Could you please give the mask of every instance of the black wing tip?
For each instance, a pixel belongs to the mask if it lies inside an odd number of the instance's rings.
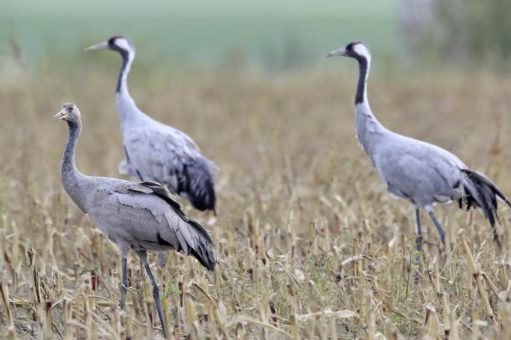
[[[499,191],[496,193],[499,198],[502,199],[511,209],[511,201],[509,201],[509,199],[501,192]]]
[[[497,201],[497,197],[503,200],[508,205],[511,207],[511,203],[490,179],[483,174],[469,169],[461,169],[462,173],[466,174],[468,179],[474,187],[477,193],[471,192],[469,186],[465,185],[464,187],[466,195],[465,201],[467,206],[467,211],[472,206],[481,208],[490,225],[494,227],[499,218],[497,212],[498,203]],[[462,203],[460,201],[460,207],[462,207]]]
[[[184,191],[185,191],[193,207],[198,210],[203,211],[209,210],[214,211],[216,202],[216,195],[214,185],[214,179],[209,161],[203,158],[197,158],[188,164],[186,171],[186,176],[187,184]]]
[[[217,261],[216,254],[216,252],[214,248],[209,248],[209,246],[207,245],[201,245],[202,248],[198,249],[196,249],[190,248],[190,254],[196,258],[199,262],[203,266],[209,271],[213,272],[215,269]]]
[[[208,192],[206,195],[200,196],[195,196],[193,192],[189,192],[188,195],[190,197],[190,201],[193,207],[198,210],[201,211],[213,211],[216,216],[216,211],[215,207],[216,203],[216,199],[214,189],[209,190],[208,188]]]
[[[213,272],[215,271],[216,265],[217,262],[215,261],[208,261],[206,265],[204,266],[206,267],[208,271]]]
[[[215,245],[209,233],[201,224],[194,220],[188,218],[189,225],[193,227],[200,235],[200,241],[196,249],[190,248],[191,254],[206,268],[210,271],[214,271],[217,260],[217,254],[216,250]]]
[[[215,211],[216,201],[216,193],[214,188],[214,184],[211,178],[209,178],[199,182],[195,185],[191,185],[188,190],[187,194],[193,207],[201,211],[207,211],[205,210]]]

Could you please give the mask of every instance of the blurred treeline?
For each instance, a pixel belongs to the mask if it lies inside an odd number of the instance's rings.
[[[436,61],[443,60],[463,64],[486,64],[492,67],[500,67],[506,65],[508,70],[511,59],[511,0],[493,0],[489,1],[471,0],[412,0],[410,1],[402,1],[400,7],[401,31],[406,39],[406,49],[415,57],[422,56]]]

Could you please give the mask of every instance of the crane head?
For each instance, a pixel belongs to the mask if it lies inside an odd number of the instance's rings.
[[[58,119],[63,120],[69,122],[78,122],[80,119],[80,111],[76,104],[72,103],[67,103],[63,104],[61,109],[55,116],[54,114],[54,119]]]
[[[133,44],[127,37],[120,35],[116,35],[103,42],[87,47],[85,51],[108,49],[116,51],[122,54],[125,53],[134,53],[135,49]]]
[[[328,53],[325,57],[342,56],[349,57],[357,59],[361,58],[370,59],[370,54],[369,50],[365,44],[361,41],[354,41],[342,48],[334,50]]]

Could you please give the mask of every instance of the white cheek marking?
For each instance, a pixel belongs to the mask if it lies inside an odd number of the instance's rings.
[[[119,38],[115,40],[115,45],[116,45],[122,49],[128,51],[132,51],[132,49],[130,45],[126,39],[122,38]]]
[[[365,45],[361,44],[363,43],[357,43],[353,48],[356,53],[366,58],[369,58],[370,56],[370,54],[368,50]]]

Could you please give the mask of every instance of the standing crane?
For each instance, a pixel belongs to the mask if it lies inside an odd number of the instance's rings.
[[[122,60],[122,64],[118,78],[116,90],[116,99],[117,109],[122,129],[125,158],[119,165],[119,173],[137,178],[142,181],[152,181],[161,183],[172,192],[188,199],[195,208],[201,211],[208,210],[215,212],[215,204],[214,175],[217,169],[214,163],[202,155],[198,147],[190,137],[180,130],[163,124],[153,119],[139,109],[130,95],[128,90],[127,79],[133,61],[135,57],[135,47],[129,39],[123,36],[113,36],[108,40],[86,48],[86,51],[107,49],[120,53]]]
[[[353,42],[342,48],[331,51],[326,57],[343,56],[355,59],[359,65],[359,76],[355,95],[356,132],[359,143],[370,159],[392,196],[409,200],[415,206],[416,228],[416,251],[422,251],[422,231],[420,217],[420,209],[424,209],[429,215],[439,234],[441,241],[445,246],[445,233],[443,227],[434,213],[433,208],[434,203],[447,203],[451,201],[458,201],[460,209],[465,204],[468,211],[472,207],[478,207],[482,209],[485,216],[492,228],[494,241],[501,247],[495,224],[497,217],[497,197],[511,207],[511,203],[490,179],[478,172],[471,170],[457,157],[451,153],[437,146],[392,132],[383,126],[376,118],[370,108],[367,96],[367,81],[371,60],[371,55],[364,42]]]
[[[128,284],[127,271],[127,257],[130,249],[134,250],[143,263],[148,277],[152,284],[154,300],[164,334],[166,334],[166,327],[163,315],[158,287],[147,259],[147,250],[163,251],[171,249],[194,257],[207,269],[213,271],[217,260],[217,255],[214,244],[208,232],[198,223],[188,218],[180,205],[172,196],[166,187],[154,182],[134,182],[113,178],[88,176],[81,173],[75,165],[75,150],[81,129],[81,113],[75,104],[68,103],[63,105],[61,110],[54,117],[66,121],[69,128],[69,134],[63,157],[61,172],[63,187],[80,210],[89,216],[100,230],[114,243],[119,247],[122,263],[120,298],[120,308],[124,310]]]

